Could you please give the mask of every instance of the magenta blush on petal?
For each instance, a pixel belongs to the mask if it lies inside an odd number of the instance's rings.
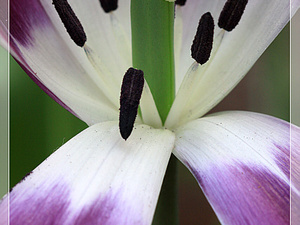
[[[285,145],[274,144],[275,147],[280,150],[281,154],[274,154],[275,158],[275,161],[277,165],[285,175],[288,178],[290,178],[290,144],[288,143]]]
[[[36,224],[51,225],[57,225],[64,224],[68,225],[77,224],[92,225],[96,224],[111,225],[118,224],[139,225],[144,223],[141,212],[134,211],[138,207],[131,207],[126,201],[122,200],[121,192],[114,192],[110,191],[102,196],[102,195],[89,204],[87,203],[82,206],[72,204],[72,195],[70,190],[67,185],[57,184],[44,190],[34,193],[32,192],[28,195],[19,193],[13,189],[9,196],[10,200],[10,225],[28,224],[32,225]],[[1,214],[1,218],[5,216]]]
[[[225,224],[289,224],[291,211],[295,216],[299,215],[299,208],[297,203],[290,207],[290,203],[296,202],[299,198],[299,190],[298,186],[299,180],[299,166],[290,161],[291,153],[299,154],[299,145],[294,143],[300,143],[292,137],[295,136],[299,137],[300,129],[289,125],[287,122],[260,114],[247,112],[236,112],[232,111],[215,114],[194,121],[177,130],[178,136],[174,153],[190,170],[198,181],[206,196],[221,222]],[[291,129],[296,135],[290,135]],[[291,163],[293,168],[290,177]]]
[[[291,130],[291,184],[298,190],[300,190],[300,169],[299,165],[300,159],[300,131],[298,127],[292,125]],[[300,220],[300,193],[292,190],[291,195],[291,224],[297,224]]]
[[[27,224],[42,224],[46,225],[55,224],[62,224],[67,219],[68,215],[68,207],[70,203],[69,195],[69,191],[67,187],[63,185],[56,184],[46,190],[42,190],[34,192],[32,192],[28,195],[25,193],[21,194],[13,189],[9,195],[10,219],[10,225]]]
[[[51,23],[49,18],[39,0],[25,0],[27,1],[19,0],[13,0],[10,5],[10,17],[12,18],[10,21],[10,32],[11,36],[24,46],[31,45],[34,39],[31,33],[33,29],[37,26],[43,27]]]
[[[130,207],[126,201],[122,201],[121,192],[114,193],[116,194],[111,193],[107,193],[103,198],[99,197],[99,199],[94,201],[91,205],[85,206],[80,212],[77,217],[74,217],[74,220],[69,224],[84,224],[91,225],[98,224],[109,225],[122,224],[127,225],[125,224],[132,225],[141,225],[145,224],[143,220],[142,215],[139,211],[136,211],[137,207]]]
[[[170,155],[174,145],[174,135],[169,131],[158,129],[154,129],[146,125],[136,125],[134,132],[126,143],[119,135],[118,121],[95,124],[88,128],[69,141],[56,151],[40,165],[28,176],[12,189],[10,195],[5,199],[10,198],[10,216],[12,224],[87,224],[151,224],[159,192]],[[2,201],[0,209],[7,207],[6,201]],[[8,214],[0,212],[0,219]]]
[[[199,183],[206,196],[216,212],[219,216],[223,214],[220,219],[223,224],[270,224],[277,225],[289,224],[290,209],[289,202],[290,196],[288,184],[277,177],[271,172],[267,170],[255,167],[251,168],[245,165],[229,166],[225,168],[215,167],[210,168],[209,172],[202,173],[186,163]]]
[[[25,47],[34,43],[34,38],[31,33],[37,26],[40,27],[47,26],[51,24],[51,22],[40,1],[36,0],[20,1],[22,0],[14,0],[10,5],[10,14],[11,18],[10,23],[10,33],[11,37],[10,42],[10,46],[16,61],[17,61],[22,68],[37,85],[47,94],[59,104],[75,116],[79,118],[79,116],[69,107],[63,102],[50,90],[45,85],[32,70],[24,58],[18,46],[19,43]]]
[[[3,225],[1,224],[5,225],[9,224],[9,215],[8,204],[9,206],[7,195],[1,200],[0,201],[0,224]]]

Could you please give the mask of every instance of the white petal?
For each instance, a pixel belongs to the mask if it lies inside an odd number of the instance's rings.
[[[120,87],[123,75],[130,65],[128,63],[131,57],[129,52],[127,63],[121,63],[125,61],[118,51],[117,43],[120,38],[115,38],[115,27],[123,27],[124,21],[129,21],[129,16],[125,19],[118,23],[116,18],[120,21],[120,15],[116,12],[113,17],[111,14],[104,14],[99,2],[95,0],[87,3],[81,1],[81,5],[71,1],[71,5],[81,21],[82,15],[88,40],[87,44],[100,56],[101,60],[100,67],[104,65],[110,70],[106,73],[100,73],[91,63],[84,50],[73,43],[67,33],[54,8],[51,1],[41,1],[35,0],[25,1],[16,0],[10,3],[11,9],[10,13],[11,17],[10,25],[11,37],[11,47],[13,55],[32,79],[47,93],[67,109],[90,125],[101,121],[114,120],[118,119],[119,97]],[[4,23],[5,18],[1,16],[1,34],[7,32]],[[121,8],[127,9],[129,15],[129,1],[121,2],[120,6],[127,5]],[[113,77],[114,82],[106,82],[106,77]],[[91,16],[99,13],[99,15],[92,20]],[[2,36],[1,42],[6,41]],[[121,9],[120,14],[125,15]],[[110,24],[111,18],[115,18],[112,22]],[[120,33],[124,36],[125,31]],[[95,46],[96,38],[98,44]],[[99,23],[105,27],[100,27]]]
[[[290,217],[290,187],[295,202],[299,202],[300,198],[299,186],[300,182],[299,175],[299,164],[295,166],[295,173],[292,177],[292,182],[290,186],[290,128],[295,132],[292,141],[295,153],[299,156],[300,146],[300,129],[284,121],[265,115],[247,112],[224,112],[215,114],[190,122],[177,130],[174,154],[188,167],[196,178],[222,224],[288,224]],[[299,216],[300,211],[299,204],[295,204],[294,214]]]
[[[185,96],[179,99],[179,103],[180,107],[173,107],[170,112],[169,117],[166,123],[166,127],[172,127],[200,117],[206,113],[227,95],[243,77],[248,71],[258,58],[264,51],[290,19],[290,1],[286,0],[262,1],[249,1],[241,20],[235,29],[231,32],[226,32],[215,55],[210,58],[208,67],[203,74],[201,69],[197,70],[199,82],[191,82],[195,84]],[[187,41],[191,43],[193,36],[184,37],[182,53],[182,57],[189,58],[189,61],[186,59],[181,62],[187,67],[192,64],[193,60],[188,56],[189,48],[185,47]],[[214,7],[220,9],[212,13],[216,23],[223,5],[225,1],[219,1],[218,7]],[[196,31],[197,22],[192,20],[188,21],[184,20],[183,27],[188,23],[189,29]],[[197,8],[198,4],[192,0],[191,4],[185,7],[195,7],[195,11]],[[298,8],[300,4],[299,1],[292,1],[294,8]],[[215,34],[215,38],[219,35],[220,30],[216,24]],[[188,11],[191,15],[192,9]],[[194,23],[194,29],[191,27]],[[210,9],[205,8],[208,12]],[[193,94],[193,90],[196,90]]]
[[[180,75],[179,72],[180,60],[182,44],[182,36],[183,24],[182,11],[182,7],[180,6],[176,6],[175,10],[174,29],[174,53],[175,63],[176,85],[176,89],[178,89],[182,80],[180,79],[178,79]]]
[[[155,128],[161,128],[162,126],[162,122],[159,114],[154,100],[150,89],[146,81],[146,79],[143,90],[143,91],[140,102],[140,107],[142,115],[143,122]]]
[[[144,125],[138,125],[126,142],[120,136],[117,122],[106,122],[90,127],[72,139],[54,153],[13,189],[10,195],[10,219],[12,224],[33,224],[151,224],[156,204],[166,168],[174,143],[174,135],[171,131],[154,129]],[[6,213],[3,209],[0,214],[0,218]],[[2,209],[6,206],[1,205]]]
[[[183,23],[181,32],[174,32],[175,39],[182,39],[182,45],[180,49],[180,62],[178,66],[179,67],[176,71],[176,85],[178,89],[183,79],[185,74],[189,67],[194,61],[191,57],[190,49],[195,35],[200,17],[205,13],[209,11],[212,14],[215,21],[216,22],[225,1],[221,0],[216,1],[196,0],[187,0],[185,5],[181,7],[182,6],[176,6],[176,10],[180,10],[181,15],[177,18],[175,14],[175,24],[179,23]],[[183,21],[176,21],[178,19]],[[174,31],[180,31],[179,29]],[[176,51],[178,50],[175,48]],[[176,52],[175,55],[178,53]]]
[[[87,1],[75,0],[69,0],[68,2],[76,14],[82,24],[87,36],[87,45],[97,53],[106,67],[110,69],[111,75],[117,77],[120,81],[124,73],[131,65],[131,45],[129,40],[131,40],[130,17],[130,1],[126,0],[118,1],[118,7],[116,11],[109,13],[105,13],[101,7],[99,0],[91,0]],[[55,25],[60,34],[65,37],[66,41],[70,39],[54,8],[51,1],[45,0],[41,0],[42,5]],[[121,53],[120,51],[119,46],[123,46]],[[123,35],[125,37],[120,39]],[[125,51],[125,44],[127,47]]]

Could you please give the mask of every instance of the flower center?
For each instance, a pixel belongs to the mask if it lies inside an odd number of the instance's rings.
[[[219,33],[222,35],[217,35],[214,45],[214,50],[212,54],[214,31],[214,21],[212,15],[208,12],[202,15],[199,22],[196,34],[191,47],[191,56],[196,62],[193,63],[192,67],[197,69],[194,64],[198,63],[202,65],[208,61],[210,57],[213,58],[223,38],[224,30],[231,31],[237,26],[241,18],[247,4],[249,0],[227,0],[219,17],[218,24],[219,27],[225,29]],[[144,84],[144,72],[133,68],[129,68],[124,76],[121,89],[120,106],[119,124],[121,136],[126,140],[130,136],[136,118]],[[97,69],[101,70],[105,70],[105,68],[98,68],[96,64],[97,60],[96,54],[89,47],[85,45],[87,37],[79,20],[66,0],[53,0],[53,4],[60,18],[72,40],[79,46],[83,47],[91,64]],[[99,0],[101,6],[106,14],[118,8],[118,0]],[[110,87],[105,88],[106,84],[111,83],[109,79],[106,79],[103,86],[107,92],[111,92]],[[186,0],[176,0],[176,5],[183,6],[186,4]],[[194,76],[188,76],[188,79],[192,79]],[[143,46],[143,40],[137,40],[141,42]],[[176,101],[174,101],[172,107],[173,108]],[[176,100],[181,96],[176,96]],[[151,69],[154,66],[150,65]],[[145,55],[142,50],[143,56]]]

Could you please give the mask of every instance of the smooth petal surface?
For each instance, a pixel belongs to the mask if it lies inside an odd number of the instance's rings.
[[[112,76],[119,80],[121,79],[126,71],[131,65],[131,46],[130,42],[131,38],[130,17],[130,1],[126,0],[118,1],[118,6],[117,10],[110,13],[105,13],[101,7],[99,0],[92,0],[85,2],[78,0],[68,0],[69,3],[82,24],[87,36],[87,45],[97,53],[102,63],[101,65],[107,67]],[[66,40],[70,40],[66,31],[55,11],[51,1],[41,0],[40,1],[51,20],[60,34],[64,36]]]
[[[118,224],[151,224],[161,185],[174,143],[175,137],[171,131],[154,129],[145,125],[137,125],[128,140],[124,141],[120,136],[117,122],[105,122],[90,127],[72,139],[54,153],[12,190],[9,196],[10,200],[10,224]],[[5,199],[0,206],[0,220],[7,214]]]
[[[299,203],[300,199],[299,190],[299,165],[295,161],[292,177],[292,184],[290,185],[290,140],[296,155],[299,159],[300,143],[300,129],[284,121],[265,115],[247,112],[224,112],[205,117],[189,123],[176,130],[176,138],[174,154],[187,166],[194,175],[222,224],[281,224],[290,224],[290,190],[295,203],[292,210],[295,217],[300,213]],[[291,141],[290,139],[290,130],[294,131]]]
[[[33,80],[46,92],[58,102],[81,119],[90,125],[103,121],[118,119],[118,113],[120,88],[122,77],[131,64],[130,46],[127,48],[126,59],[120,54],[119,43],[121,38],[127,35],[129,40],[129,20],[129,1],[122,1],[119,8],[124,10],[117,10],[115,13],[105,14],[100,5],[99,1],[95,0],[86,2],[78,1],[69,1],[75,12],[82,22],[87,35],[87,47],[98,55],[92,57],[97,59],[98,68],[94,66],[91,57],[83,49],[75,45],[68,35],[53,6],[52,1],[40,0],[31,0],[27,1],[13,0],[10,4],[10,14],[11,52],[16,59]],[[4,19],[1,17],[0,34],[7,32]],[[127,24],[127,29],[122,27]],[[98,66],[103,70],[99,71]],[[2,43],[6,41],[2,38]]]
[[[142,118],[144,123],[151,126],[155,128],[162,128],[162,122],[157,109],[151,92],[147,82],[145,80],[143,91],[140,102],[140,109],[142,114]]]
[[[185,74],[189,67],[193,64],[193,60],[190,55],[190,47],[195,34],[199,19],[203,13],[210,11],[215,21],[215,41],[221,43],[214,43],[214,48],[219,45],[217,50],[207,63],[199,67],[194,72],[194,77],[198,79],[190,81],[194,85],[184,87],[190,91],[183,91],[184,96],[178,98],[182,91],[178,91],[175,101],[168,118],[166,122],[166,126],[172,128],[191,120],[201,117],[225,97],[245,75],[259,57],[287,23],[290,18],[290,0],[261,1],[257,0],[249,1],[241,20],[235,29],[231,32],[225,32],[225,36],[220,36],[221,31],[217,24],[218,18],[226,0],[213,1],[189,0],[183,8],[182,6],[183,33],[180,63],[180,68],[177,72],[177,85],[181,83]],[[300,1],[291,0],[292,14],[300,7]],[[181,102],[176,104],[176,100]]]

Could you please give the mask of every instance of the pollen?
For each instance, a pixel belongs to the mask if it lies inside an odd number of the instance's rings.
[[[53,0],[53,4],[58,14],[68,33],[71,38],[78,46],[83,47],[87,39],[83,28],[79,20],[72,9],[67,0]]]
[[[244,12],[246,6],[248,2],[248,0],[227,0],[222,11],[221,12],[218,22],[218,26],[221,28],[222,28],[227,31],[232,31],[238,24]]]
[[[103,8],[104,12],[108,13],[117,9],[118,7],[118,0],[99,0],[102,8]]]
[[[193,43],[191,47],[191,52],[192,58],[196,60],[198,63],[203,64],[207,62],[210,56],[212,48],[213,43],[214,27],[214,21],[211,14],[207,12],[200,18],[196,34],[194,38]]]
[[[130,135],[133,129],[133,126],[137,115],[139,103],[140,101],[144,85],[144,74],[142,70],[138,70],[133,68],[129,68],[125,74],[123,78],[122,87],[121,86],[120,106],[119,123],[119,127],[122,138],[126,140]]]

